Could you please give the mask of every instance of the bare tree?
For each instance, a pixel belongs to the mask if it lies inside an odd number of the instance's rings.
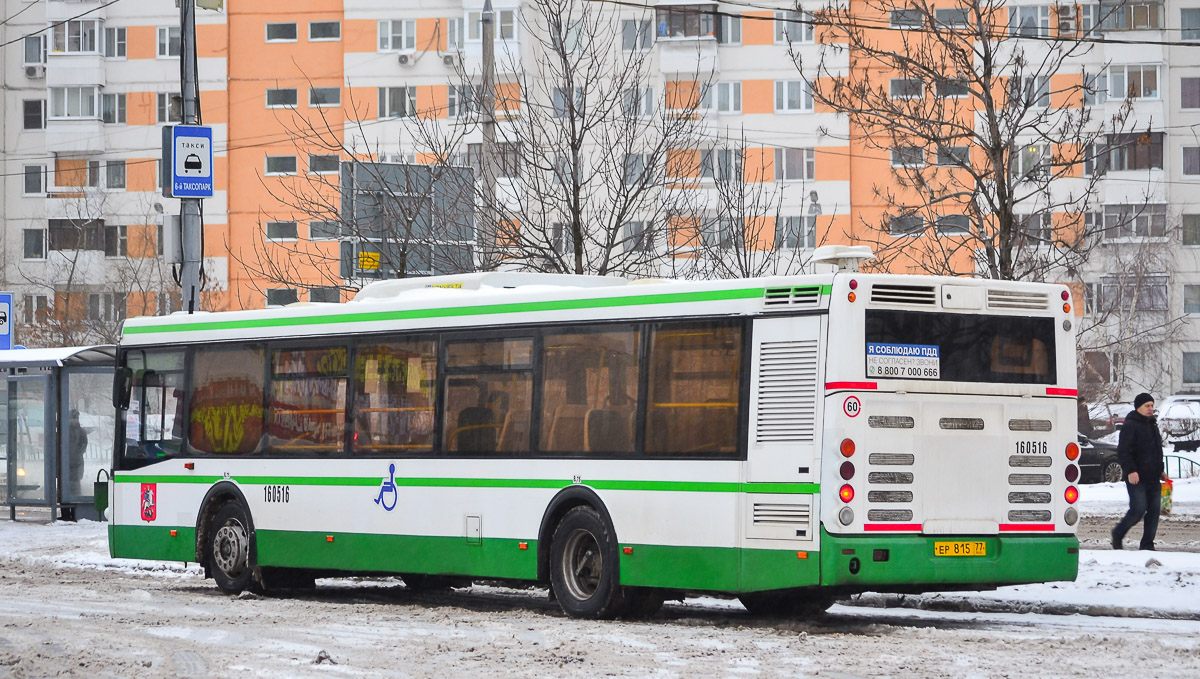
[[[871,187],[881,209],[863,220],[858,238],[875,246],[879,267],[947,275],[975,274],[1002,279],[1041,280],[1081,266],[1100,232],[1120,226],[1089,219],[1108,155],[1138,154],[1152,142],[1147,136],[1126,134],[1132,106],[1127,101],[1114,113],[1093,107],[1106,95],[1095,74],[1082,69],[1080,61],[1092,51],[1096,26],[1083,26],[1075,6],[1017,8],[1002,0],[958,0],[952,7],[921,0],[870,0],[852,5],[833,5],[799,20],[812,22],[823,48],[818,64],[807,64],[792,50],[817,103],[849,117],[851,151],[888,160],[889,174]]]

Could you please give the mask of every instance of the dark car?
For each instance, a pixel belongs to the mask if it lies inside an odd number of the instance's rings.
[[[1123,481],[1123,474],[1117,455],[1117,445],[1091,439],[1080,433],[1078,437],[1081,451],[1079,462],[1081,475],[1080,483],[1117,482]]]

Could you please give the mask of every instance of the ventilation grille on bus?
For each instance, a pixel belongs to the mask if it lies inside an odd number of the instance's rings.
[[[1016,309],[1043,310],[1047,308],[1049,303],[1049,295],[1045,293],[989,289],[987,295],[987,305],[989,309]]]
[[[872,286],[870,302],[878,303],[906,304],[936,306],[937,298],[935,290],[933,286],[895,284],[887,284],[877,283]]]
[[[813,441],[814,431],[817,389],[818,345],[816,340],[763,342],[760,348],[758,375],[758,397],[756,419],[756,441],[760,443],[779,441]]]
[[[1050,420],[1038,419],[1010,419],[1008,423],[1010,431],[1031,431],[1048,432],[1052,430],[1052,423]]]
[[[764,298],[764,306],[769,310],[779,310],[801,308],[816,308],[820,306],[820,286],[800,286],[798,287],[788,287],[766,288]]]
[[[765,503],[754,502],[752,509],[752,525],[749,537],[802,538],[809,538],[811,529],[811,508],[807,505],[784,503]]]

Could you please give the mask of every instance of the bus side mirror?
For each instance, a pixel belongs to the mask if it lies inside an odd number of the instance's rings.
[[[112,400],[114,407],[118,410],[125,410],[129,407],[133,378],[133,369],[123,366],[117,368],[115,372],[114,378]]]

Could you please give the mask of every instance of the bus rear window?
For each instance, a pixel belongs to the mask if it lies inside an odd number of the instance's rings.
[[[867,376],[875,378],[897,378],[968,382],[1051,384],[1057,383],[1054,323],[1053,318],[937,313],[914,311],[869,309],[866,313],[865,331]]]

